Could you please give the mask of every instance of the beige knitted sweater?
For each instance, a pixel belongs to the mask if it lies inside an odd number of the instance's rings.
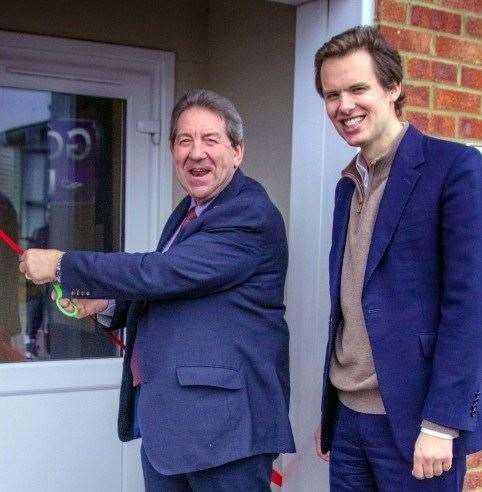
[[[342,176],[348,177],[354,181],[356,188],[352,200],[342,270],[340,293],[343,320],[337,331],[336,341],[330,367],[330,378],[333,385],[338,389],[339,399],[346,406],[358,412],[376,414],[385,414],[385,409],[380,395],[375,367],[362,309],[361,297],[368,254],[374,225],[392,163],[400,142],[409,126],[405,122],[403,127],[386,154],[368,165],[368,186],[366,190],[355,164],[356,158],[342,171]]]

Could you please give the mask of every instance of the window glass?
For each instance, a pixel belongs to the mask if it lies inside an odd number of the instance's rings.
[[[124,130],[125,100],[0,87],[0,222],[0,227],[24,248],[45,248],[113,251],[122,249]],[[37,286],[25,280],[18,270],[17,255],[0,242],[0,362],[105,357],[120,356],[118,350],[92,320],[75,320],[62,315],[50,298],[51,286]]]

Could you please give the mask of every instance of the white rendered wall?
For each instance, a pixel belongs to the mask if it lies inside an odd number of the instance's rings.
[[[315,90],[313,62],[317,49],[333,35],[357,24],[370,23],[373,16],[373,2],[360,0],[318,0],[298,7],[297,12],[291,177],[289,241],[290,245],[290,259],[287,294],[288,320],[291,332],[291,343],[290,347],[292,396],[290,413],[298,451],[296,455],[286,455],[283,460],[284,492],[322,492],[328,490],[328,466],[315,456],[313,433],[320,419],[321,383],[329,313],[328,268],[328,258],[330,245],[334,191],[342,169],[354,154],[355,149],[349,148],[336,133],[326,116],[323,103]]]

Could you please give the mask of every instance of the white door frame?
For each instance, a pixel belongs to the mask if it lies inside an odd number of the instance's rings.
[[[169,122],[174,100],[174,54],[160,51],[126,47],[0,31],[0,86],[42,90],[126,99],[125,170],[125,209],[124,234],[126,251],[148,251],[155,247],[162,226],[172,210],[172,169],[168,142]],[[101,477],[102,470],[98,470],[100,482],[90,490],[121,491],[141,490],[140,469],[136,444],[122,446],[117,440],[115,422],[122,358],[112,359],[94,359],[0,364],[0,440],[3,444],[0,454],[0,489],[9,489],[2,482],[2,477],[13,476],[16,491],[50,490],[89,490],[75,472],[84,457],[80,456],[71,463],[72,470],[62,471],[55,466],[55,459],[45,463],[37,462],[35,453],[15,459],[15,454],[28,447],[28,443],[19,443],[19,435],[5,424],[5,412],[10,412],[10,425],[21,425],[38,430],[31,438],[39,440],[45,439],[45,449],[52,435],[42,435],[42,429],[20,421],[11,413],[14,408],[25,419],[32,417],[21,410],[24,401],[26,409],[35,398],[44,400],[50,394],[52,399],[83,394],[96,401],[94,391],[105,406],[98,409],[104,422],[111,422],[111,431],[105,441],[109,441],[109,449],[105,442],[99,443],[103,450],[111,449],[114,456],[109,463],[115,470],[105,468],[105,477]],[[59,421],[59,435],[74,447],[83,439],[93,437],[86,428],[84,435],[79,435],[78,425]],[[25,477],[38,465],[39,469],[34,470],[37,479],[31,483]],[[42,412],[49,407],[48,402],[34,415],[42,423]],[[82,407],[71,410],[76,419],[82,419]],[[40,454],[47,453],[39,442],[31,444]],[[151,126],[153,135],[136,130]],[[61,476],[57,483],[52,475],[58,472]],[[51,422],[50,415],[45,415],[45,422]],[[72,478],[66,487],[67,475]],[[109,485],[110,475],[116,476]],[[50,413],[59,409],[49,408]],[[45,477],[45,489],[41,483]],[[59,453],[66,450],[58,448]]]

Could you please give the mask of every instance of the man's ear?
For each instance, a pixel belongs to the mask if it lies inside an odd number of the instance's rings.
[[[394,84],[392,88],[389,89],[389,95],[391,102],[395,102],[399,97],[401,93],[402,88],[400,83],[396,84]]]
[[[233,147],[235,155],[234,158],[234,167],[237,168],[239,167],[244,157],[244,153],[245,149],[244,142],[241,142],[241,143],[234,147]]]

